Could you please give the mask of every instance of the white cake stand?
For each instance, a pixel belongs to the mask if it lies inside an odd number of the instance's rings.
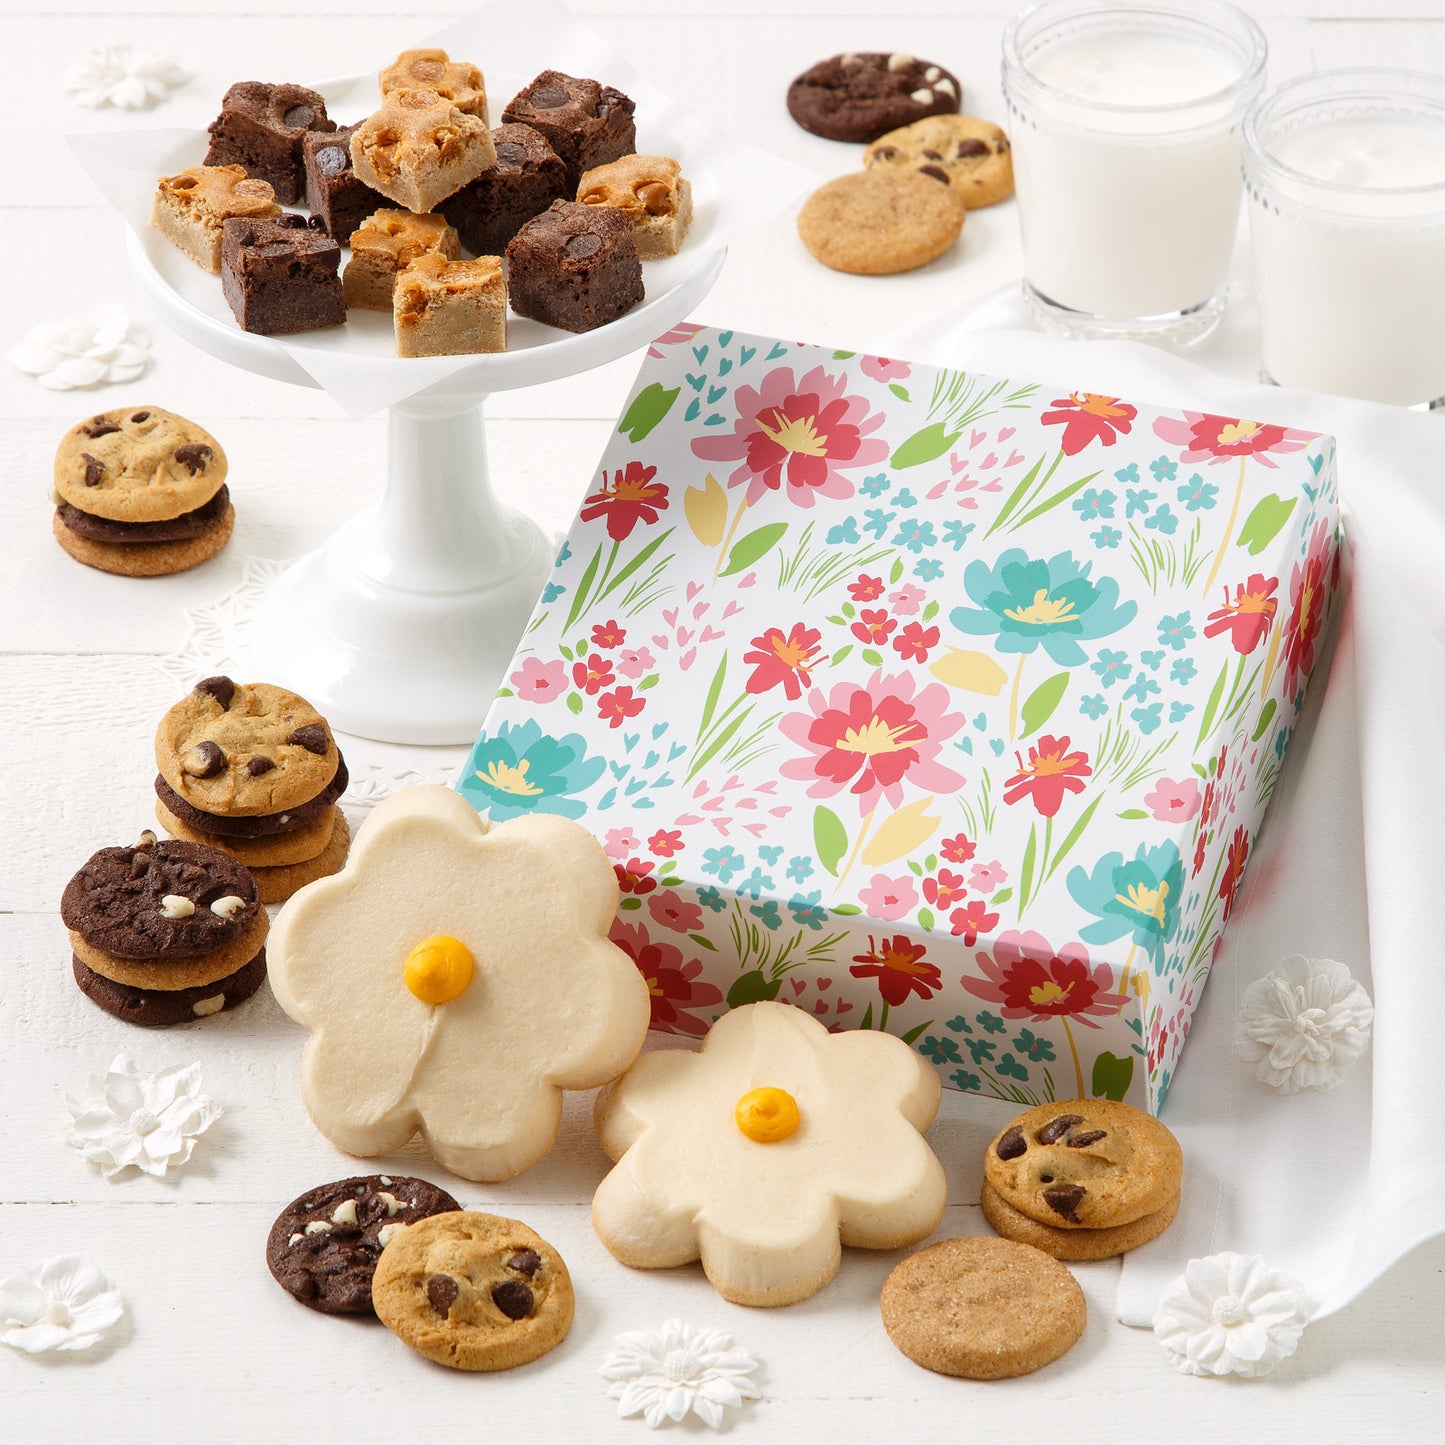
[[[345,523],[322,548],[301,558],[269,587],[252,623],[251,649],[260,676],[302,694],[340,730],[384,741],[418,744],[470,743],[500,683],[551,567],[556,547],[532,520],[499,504],[488,473],[483,407],[486,395],[567,377],[610,362],[645,344],[689,315],[714,284],[725,260],[726,250],[713,250],[680,270],[673,259],[670,284],[610,325],[575,336],[525,322],[517,323],[522,349],[483,356],[389,409],[389,443],[385,486],[379,503]],[[319,384],[276,339],[247,333],[183,293],[164,258],[127,231],[128,246],[137,276],[159,315],[181,336],[224,362],[276,380],[315,387]],[[387,363],[404,368],[417,362],[392,357]],[[652,267],[643,275],[652,293]]]

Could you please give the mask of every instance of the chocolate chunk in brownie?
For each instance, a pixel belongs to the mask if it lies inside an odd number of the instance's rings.
[[[570,198],[564,164],[544,135],[530,125],[504,124],[491,131],[497,157],[496,164],[442,203],[441,212],[458,232],[463,246],[475,256],[501,256],[520,227],[558,200]]]
[[[328,233],[341,244],[374,212],[391,204],[387,199],[360,180],[354,173],[349,150],[350,139],[358,125],[338,129],[332,134],[309,132],[301,140],[306,206],[314,217],[320,217]]]
[[[507,248],[509,302],[517,314],[574,332],[588,331],[616,319],[642,300],[644,292],[641,268],[629,218],[618,208],[559,201],[522,227]]]
[[[340,248],[336,241],[309,228],[300,217],[292,216],[279,221],[232,220],[223,225],[222,260],[222,288],[227,301],[243,330],[268,335],[302,332],[345,323],[346,311],[339,268]]]
[[[526,124],[542,134],[566,166],[567,195],[574,195],[583,172],[636,150],[634,102],[620,91],[591,79],[574,77],[548,69],[514,97],[503,113],[503,122]]]
[[[324,98],[316,91],[297,85],[246,81],[233,84],[224,96],[220,113],[207,129],[212,140],[204,162],[206,166],[243,165],[248,176],[269,181],[280,204],[294,204],[303,193],[301,139],[307,132],[334,132],[337,126],[326,114]]]

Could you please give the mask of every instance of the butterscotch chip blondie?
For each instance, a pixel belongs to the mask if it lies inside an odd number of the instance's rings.
[[[400,272],[422,255],[435,252],[444,260],[456,260],[460,254],[458,233],[441,215],[422,215],[383,209],[368,217],[350,237],[351,256],[342,278],[346,306],[392,313],[393,283]]]
[[[453,62],[445,50],[437,48],[422,48],[402,52],[393,63],[379,73],[379,88],[383,97],[397,90],[422,88],[431,90],[450,101],[460,110],[487,122],[488,114],[484,78],[478,67],[467,62]]]
[[[387,94],[380,108],[351,135],[350,149],[355,173],[363,182],[412,212],[425,213],[496,163],[495,148],[486,122],[457,108],[450,100],[431,89],[404,89]]]
[[[221,270],[223,221],[233,217],[256,219],[276,218],[282,213],[272,186],[264,180],[249,179],[242,165],[219,166],[195,166],[159,180],[151,217],[152,225],[203,268],[217,275]]]
[[[632,154],[585,172],[578,187],[577,198],[581,204],[614,206],[630,219],[639,258],[647,259],[676,254],[691,223],[693,208],[690,182],[681,175],[678,161],[664,156]]]
[[[404,357],[454,355],[506,350],[507,297],[500,257],[482,257],[472,260],[449,260],[433,250],[419,257],[397,276],[393,294],[393,311],[398,355]]]

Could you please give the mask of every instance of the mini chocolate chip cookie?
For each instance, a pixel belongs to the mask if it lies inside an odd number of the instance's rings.
[[[574,1295],[567,1269],[554,1249],[525,1225],[511,1219],[465,1211],[435,1216],[408,1227],[387,1244],[376,1267],[371,1292],[376,1314],[400,1339],[431,1360],[462,1370],[501,1371],[533,1360],[553,1349],[565,1336],[573,1319]]]
[[[1093,1229],[1061,1228],[1035,1220],[1011,1207],[986,1180],[982,1183],[981,1204],[984,1217],[1000,1236],[1041,1249],[1057,1259],[1069,1261],[1093,1261],[1116,1257],[1136,1248],[1158,1236],[1172,1223],[1178,1212],[1180,1198],[1177,1194],[1159,1210],[1122,1225]]]
[[[883,135],[865,149],[865,165],[915,170],[947,183],[959,192],[969,210],[985,207],[1007,198],[1014,190],[1011,150],[1006,134],[991,122],[959,115],[934,116]]]
[[[160,775],[179,798],[193,808],[233,818],[277,814],[315,799],[328,785],[338,770],[339,754],[325,719],[300,696],[271,684],[238,684],[226,677],[206,678],[163,716],[156,734],[155,756]]]
[[[266,1263],[277,1282],[300,1303],[323,1313],[374,1315],[372,1281],[378,1259],[388,1243],[410,1225],[430,1216],[461,1209],[448,1192],[424,1180],[403,1176],[372,1175],[347,1178],[309,1190],[282,1210],[271,1228],[266,1245]]]
[[[1060,1357],[1081,1337],[1087,1318],[1083,1292],[1065,1267],[1042,1250],[1001,1238],[961,1237],[941,1241],[908,1257],[891,1272],[882,1289],[880,1304],[884,1325],[894,1344],[913,1361],[935,1372],[980,1380],[1011,1378],[1032,1372]]]
[[[868,143],[888,131],[932,115],[957,112],[962,94],[956,77],[939,66],[903,53],[848,53],[819,62],[792,82],[787,93],[788,110],[795,121],[808,131],[832,140]]]
[[[985,1157],[985,1177],[1003,1201],[1027,1217],[1059,1229],[1100,1229],[1125,1225],[1164,1209],[1179,1192],[1182,1175],[1182,1153],[1173,1135],[1158,1119],[1116,1100],[1078,1099],[1037,1106],[1021,1115],[990,1144]]]
[[[95,1004],[121,1020],[142,1027],[165,1027],[198,1020],[234,1008],[257,992],[267,977],[266,953],[263,947],[251,960],[235,972],[206,984],[188,988],[160,989],[137,987],[118,982],[93,970],[77,955],[72,956],[73,974],[78,987]]]
[[[911,270],[939,257],[955,243],[965,222],[966,208],[960,194],[949,185],[917,172],[882,167],[849,174],[828,182],[807,198],[796,221],[799,235],[812,255],[830,268],[854,274],[879,275]]]

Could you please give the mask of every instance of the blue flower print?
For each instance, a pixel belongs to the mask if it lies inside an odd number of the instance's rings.
[[[1114,476],[1117,481],[1124,484],[1137,483],[1139,479],[1137,463],[1131,463],[1126,466],[1115,471]]]
[[[1174,659],[1170,671],[1171,680],[1187,685],[1197,673],[1197,665],[1192,657],[1185,656]]]
[[[982,1087],[982,1081],[979,1076],[960,1068],[950,1075],[950,1080],[958,1090],[968,1092],[979,1092]]]
[[[1155,847],[1141,843],[1133,859],[1126,861],[1122,852],[1112,852],[1101,857],[1091,870],[1076,865],[1067,876],[1068,894],[1098,920],[1079,929],[1079,939],[1089,943],[1108,943],[1127,936],[1146,952],[1157,970],[1162,962],[1164,945],[1173,939],[1178,929],[1183,889],[1183,865],[1177,844],[1167,841]]]
[[[990,1034],[1001,1034],[1007,1032],[1007,1026],[1003,1019],[987,1011],[981,1011],[976,1017],[981,1026]]]
[[[1090,535],[1097,547],[1104,548],[1117,548],[1122,538],[1122,533],[1116,528],[1104,526]]]
[[[936,1064],[952,1063],[957,1064],[962,1062],[957,1044],[950,1038],[939,1039],[932,1035],[927,1035],[919,1047],[921,1052]]]
[[[1177,499],[1183,503],[1188,511],[1193,512],[1210,510],[1214,507],[1218,494],[1218,488],[1213,484],[1205,481],[1200,473],[1195,473],[1177,488]]]
[[[1176,724],[1182,722],[1194,708],[1193,704],[1176,700],[1171,703],[1169,718],[1170,724]]]
[[[1156,529],[1163,535],[1172,535],[1178,528],[1178,519],[1172,511],[1168,504],[1162,504],[1145,522],[1146,528]]]
[[[1146,702],[1151,694],[1157,694],[1161,691],[1160,684],[1152,677],[1142,671],[1135,674],[1133,680],[1124,691],[1124,698],[1136,700],[1142,703]]]
[[[813,862],[811,858],[805,855],[799,855],[791,858],[787,870],[787,877],[792,881],[803,884],[813,873]]]
[[[992,1062],[996,1051],[996,1044],[989,1040],[968,1038],[965,1042],[973,1063],[979,1065]]]
[[[1131,518],[1140,513],[1147,513],[1150,505],[1156,498],[1156,493],[1146,489],[1127,488],[1126,490],[1128,499],[1125,514],[1126,518]]]
[[[956,552],[962,549],[971,533],[975,530],[976,524],[972,522],[964,523],[954,520],[944,522],[943,541],[952,546]]]
[[[1115,492],[1105,490],[1101,492],[1094,488],[1090,488],[1072,502],[1072,508],[1086,520],[1103,519],[1110,519],[1115,516],[1114,505],[1117,499]]]
[[[554,562],[554,568],[560,568],[570,558],[572,554],[569,541],[564,540]]]
[[[496,734],[479,736],[457,787],[477,811],[484,812],[495,822],[536,813],[549,813],[576,819],[586,811],[586,806],[576,795],[595,783],[607,766],[601,756],[588,756],[584,737],[575,733],[556,738],[544,732],[534,719],[519,724],[503,723]]]
[[[840,524],[830,528],[826,535],[826,541],[829,545],[856,544],[861,541],[854,516],[849,516]]]
[[[1162,702],[1155,702],[1147,706],[1136,708],[1131,711],[1131,715],[1142,734],[1147,735],[1151,734],[1158,729],[1161,724],[1161,716]]]
[[[1050,1061],[1056,1058],[1053,1044],[1048,1040],[1037,1036],[1029,1029],[1023,1028],[1018,1036],[1012,1040],[1014,1049],[1026,1054],[1032,1062]]]
[[[723,884],[727,884],[744,863],[743,855],[729,844],[719,848],[704,850],[702,871],[716,876]]]
[[[922,558],[914,565],[913,574],[923,581],[931,581],[936,580],[943,575],[943,563],[936,558]]]
[[[917,506],[917,499],[913,494],[910,489],[905,487],[895,494],[893,501],[896,506],[903,508],[911,508]]]
[[[746,895],[758,901],[763,890],[772,888],[773,882],[771,877],[762,873],[760,868],[754,867],[751,874],[737,885],[737,891],[740,897]]]
[[[712,886],[706,886],[698,889],[697,898],[700,905],[714,912],[721,912],[725,910],[727,905],[719,890]]]
[[[794,920],[797,924],[816,931],[821,930],[828,921],[827,911],[821,906],[822,890],[816,890],[807,894],[795,893],[790,901],[788,906]]]
[[[1165,456],[1161,456],[1148,465],[1156,483],[1162,483],[1173,480],[1177,474],[1178,468],[1177,462]]]
[[[548,604],[556,600],[567,592],[567,588],[554,583],[549,582],[544,587],[541,598],[542,604]]]
[[[973,1030],[966,1017],[961,1014],[946,1021],[946,1027],[954,1032],[971,1034]]]
[[[765,845],[758,848],[758,854],[763,863],[771,867],[776,865],[784,851],[782,846]]]
[[[890,479],[884,472],[866,477],[859,487],[860,493],[864,496],[875,499],[890,489],[892,484]]]
[[[1083,697],[1080,702],[1080,711],[1085,717],[1096,720],[1108,712],[1108,703],[1101,694],[1094,694]]]
[[[1024,1081],[1028,1079],[1028,1069],[1019,1061],[1015,1060],[1011,1054],[1005,1054],[998,1061],[996,1069],[999,1074],[1008,1077],[1014,1077]]]
[[[1162,664],[1166,655],[1163,650],[1147,650],[1140,653],[1140,661],[1152,671],[1157,671]]]
[[[883,540],[888,528],[896,518],[896,512],[885,512],[880,509],[869,509],[865,514],[866,520],[863,528],[874,535],[877,540]]]
[[[938,540],[931,521],[923,520],[916,522],[907,522],[900,524],[898,531],[892,540],[894,546],[903,546],[915,553],[921,553],[925,548],[934,546]]]
[[[1188,611],[1173,616],[1167,615],[1161,618],[1158,624],[1159,642],[1175,651],[1184,651],[1187,645],[1196,635]]]
[[[1100,649],[1097,659],[1090,666],[1092,671],[1101,678],[1103,686],[1107,689],[1117,682],[1128,678],[1132,672],[1132,666],[1127,660],[1126,652],[1107,649]]]
[[[769,899],[763,902],[750,905],[749,912],[761,922],[763,926],[771,931],[775,930],[781,926],[782,921],[778,902],[774,899]]]

